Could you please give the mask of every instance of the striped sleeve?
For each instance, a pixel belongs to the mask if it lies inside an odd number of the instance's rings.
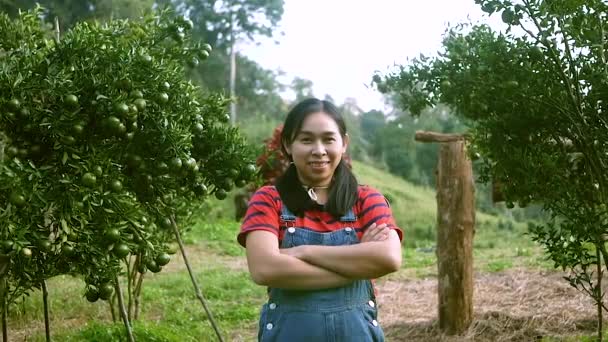
[[[386,223],[389,228],[394,229],[398,234],[401,241],[403,238],[403,231],[397,226],[388,202],[384,196],[378,191],[368,186],[365,186],[360,188],[359,194],[360,208],[358,215],[361,225],[362,230],[364,233],[372,223],[381,224]]]
[[[246,246],[246,237],[247,233],[257,230],[265,230],[279,236],[279,224],[278,193],[274,187],[270,186],[264,186],[257,191],[251,198],[248,204],[248,209],[242,222],[240,231],[237,237],[238,243],[244,247]]]

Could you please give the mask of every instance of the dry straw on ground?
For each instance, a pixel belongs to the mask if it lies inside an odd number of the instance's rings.
[[[475,319],[472,325],[464,336],[448,337],[440,333],[437,320],[437,279],[418,279],[410,281],[388,281],[381,284],[378,300],[381,306],[381,318],[388,341],[536,341],[548,336],[556,340],[567,339],[576,340],[576,336],[594,334],[596,327],[596,309],[591,300],[585,295],[573,288],[562,278],[564,273],[515,269],[503,273],[475,275],[474,304]]]

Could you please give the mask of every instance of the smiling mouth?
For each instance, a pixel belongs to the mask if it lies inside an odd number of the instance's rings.
[[[308,164],[314,168],[323,167],[329,164],[329,162],[327,161],[321,161],[317,162],[309,162]]]

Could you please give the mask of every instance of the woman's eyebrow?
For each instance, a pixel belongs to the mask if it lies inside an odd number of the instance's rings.
[[[331,135],[336,135],[337,133],[338,132],[330,131],[326,131],[319,134],[322,135],[328,136]],[[310,131],[300,131],[299,135],[314,135],[316,134]]]

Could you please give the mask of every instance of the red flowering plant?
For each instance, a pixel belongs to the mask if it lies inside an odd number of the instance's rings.
[[[264,141],[265,145],[263,153],[256,159],[256,163],[259,169],[259,174],[262,181],[262,185],[269,185],[274,184],[277,178],[282,175],[285,170],[289,167],[289,161],[283,153],[281,149],[281,136],[283,125],[279,125],[274,131],[272,136]]]

